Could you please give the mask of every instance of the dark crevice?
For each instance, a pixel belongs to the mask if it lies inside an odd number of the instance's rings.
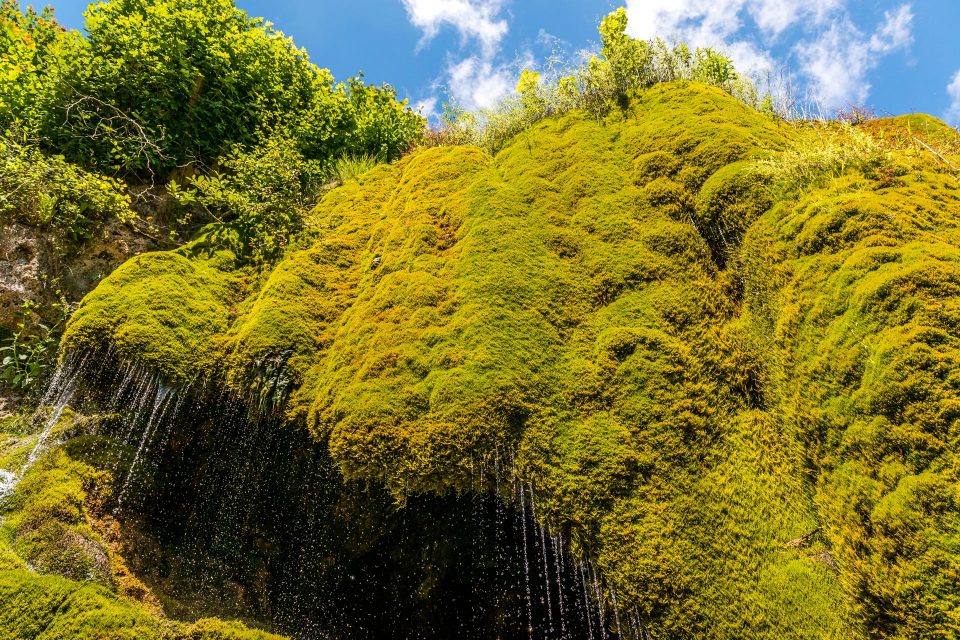
[[[209,392],[176,399],[163,397],[169,388],[145,370],[100,365],[101,380],[88,380],[91,399],[101,406],[112,403],[123,416],[109,428],[105,441],[117,443],[115,461],[118,503],[114,508],[134,555],[126,559],[138,577],[159,596],[170,616],[190,620],[212,615],[241,619],[299,639],[456,638],[472,639],[601,638],[605,611],[597,609],[592,571],[569,558],[560,541],[535,526],[529,501],[521,511],[513,494],[502,499],[491,492],[410,495],[402,507],[378,484],[344,483],[324,446],[302,429],[270,418],[251,419],[245,404]]]

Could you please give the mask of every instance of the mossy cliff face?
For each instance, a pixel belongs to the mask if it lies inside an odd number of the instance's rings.
[[[930,161],[895,179],[854,174],[838,178],[794,201],[779,204],[754,222],[743,244],[746,311],[761,336],[767,364],[770,413],[778,416],[780,427],[805,453],[814,504],[850,602],[852,616],[871,637],[952,637],[960,623],[960,513],[958,509],[958,424],[960,284],[960,181],[931,155]],[[905,137],[917,153],[927,155],[917,136],[958,150],[957,133],[930,118],[913,117],[875,124],[891,138]]]
[[[281,410],[325,444],[345,479],[382,481],[401,501],[408,492],[475,488],[479,473],[508,482],[513,470],[535,490],[537,514],[581,556],[594,561],[621,610],[633,612],[656,637],[946,637],[960,622],[956,445],[960,190],[945,165],[911,140],[950,145],[955,133],[928,120],[881,122],[892,148],[878,169],[843,163],[792,192],[756,163],[810,146],[814,134],[768,119],[717,90],[693,84],[663,84],[636,95],[628,108],[599,123],[576,114],[546,120],[523,133],[494,157],[470,146],[424,149],[329,192],[313,213],[309,232],[270,273],[255,276],[235,269],[229,256],[195,245],[175,253],[145,255],[125,264],[85,299],[65,334],[66,349],[107,351],[120,360],[142,362],[175,382],[214,379],[260,410]]]

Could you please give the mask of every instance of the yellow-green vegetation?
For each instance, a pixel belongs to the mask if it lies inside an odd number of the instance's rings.
[[[852,611],[873,637],[948,637],[960,622],[958,532],[960,528],[957,487],[957,305],[960,274],[957,221],[960,210],[960,185],[934,154],[912,144],[895,158],[920,154],[910,168],[893,166],[875,177],[856,172],[836,178],[797,199],[782,202],[758,219],[747,234],[742,251],[747,309],[763,341],[771,410],[781,415],[782,427],[805,450],[812,482],[811,492],[847,592],[853,594]],[[906,130],[913,117],[874,125],[895,141],[914,137]],[[956,133],[941,125],[936,133],[957,143]]]
[[[38,572],[58,575],[82,582],[96,583],[111,586],[112,578],[108,554],[102,542],[86,520],[84,506],[88,491],[104,480],[94,468],[73,458],[64,450],[56,449],[43,457],[20,482],[15,493],[8,501],[1,534],[9,540],[12,548],[29,566]]]
[[[23,140],[18,140],[17,131],[6,129],[0,139],[0,221],[19,221],[61,234],[74,241],[86,239],[95,225],[114,219],[127,222],[136,218],[123,182],[87,171],[56,156],[47,156]]]
[[[392,86],[366,86],[361,75],[336,84],[330,72],[313,64],[303,50],[262,18],[251,18],[230,0],[116,0],[91,3],[85,14],[84,34],[62,28],[54,18],[52,8],[39,12],[12,0],[0,4],[0,126],[21,125],[42,142],[44,150],[61,154],[77,164],[109,174],[153,176],[187,165],[208,166],[237,146],[247,149],[262,142],[264,134],[290,136],[305,159],[316,161],[321,170],[342,154],[372,153],[385,160],[396,157],[423,133],[424,120],[398,100]]]
[[[177,252],[144,254],[129,261],[116,270],[98,289],[99,295],[85,300],[77,310],[65,333],[64,340],[72,344],[90,344],[104,337],[118,348],[118,359],[140,361],[148,364],[175,380],[182,381],[209,370],[217,363],[219,351],[212,337],[227,331],[231,314],[231,306],[238,296],[240,277],[228,270],[233,264],[233,255],[224,251],[206,251],[201,240]]]
[[[198,250],[146,256],[121,268],[88,297],[66,332],[66,349],[108,349],[180,380],[216,373],[233,391],[308,427],[328,448],[346,478],[382,481],[402,500],[406,492],[475,488],[477,470],[516,467],[522,480],[534,484],[538,516],[599,567],[624,610],[636,610],[656,637],[769,638],[941,638],[960,626],[960,500],[956,457],[960,382],[960,186],[950,167],[957,149],[955,132],[925,117],[899,118],[852,127],[789,125],[754,110],[718,88],[683,81],[644,88],[601,121],[578,110],[543,120],[518,135],[495,155],[469,145],[418,150],[391,166],[380,166],[327,193],[307,221],[307,231],[270,273],[247,280]]]
[[[494,106],[468,113],[455,104],[445,103],[441,129],[428,133],[428,142],[435,145],[454,144],[474,144],[495,154],[518,134],[545,117],[580,111],[600,120],[617,107],[624,108],[630,93],[663,82],[691,80],[721,88],[750,105],[776,116],[773,98],[768,94],[761,102],[753,82],[737,73],[730,58],[721,52],[710,48],[691,49],[683,42],[669,44],[662,39],[638,40],[627,34],[628,11],[621,7],[603,18],[599,26],[601,48],[600,53],[569,67],[558,58],[552,59],[544,73],[527,69],[520,75],[515,94],[503,97]]]
[[[94,638],[105,640],[283,640],[280,636],[249,629],[239,624],[210,619],[202,620],[192,625],[183,625],[151,615],[134,604],[119,598],[104,587],[87,583],[80,583],[49,575],[39,575],[27,570],[0,570],[0,628],[3,638],[38,640],[87,640]]]

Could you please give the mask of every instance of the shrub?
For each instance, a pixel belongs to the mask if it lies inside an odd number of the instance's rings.
[[[0,4],[0,80],[0,125],[6,128],[18,121],[34,121],[49,93],[49,88],[58,71],[57,59],[66,57],[77,48],[81,40],[76,33],[67,33],[54,19],[52,8],[48,7],[39,12],[28,6],[22,12],[16,0],[3,0]]]
[[[9,132],[0,138],[0,216],[34,225],[50,228],[74,240],[80,240],[88,237],[94,225],[112,219],[131,222],[137,215],[131,210],[129,197],[122,182],[115,179],[86,171],[68,162],[63,157],[45,155],[35,146],[22,142]]]
[[[30,391],[47,378],[54,367],[58,343],[67,314],[64,313],[63,319],[53,327],[40,323],[32,330],[28,330],[25,324],[21,323],[16,330],[0,347],[0,380],[10,388],[20,391]]]
[[[74,162],[115,175],[165,178],[174,168],[189,164],[207,168],[239,146],[248,149],[266,135],[284,134],[296,140],[305,158],[326,163],[345,153],[370,153],[383,160],[395,159],[422,136],[423,119],[397,99],[393,88],[366,86],[360,76],[337,85],[329,71],[312,64],[303,50],[261,18],[251,18],[230,0],[113,0],[92,4],[85,15],[88,38],[61,30],[50,12],[21,11],[15,0],[5,1],[0,14],[3,36],[13,48],[0,62],[9,80],[0,80],[0,116],[22,118],[45,145]]]
[[[684,44],[669,45],[660,38],[642,42],[626,34],[627,14],[623,7],[605,17],[599,26],[602,50],[585,64],[570,68],[557,59],[552,60],[545,75],[529,70],[523,71],[515,94],[505,98],[492,108],[471,113],[455,108],[445,111],[440,130],[428,136],[428,143],[437,145],[471,143],[495,153],[516,135],[547,116],[581,109],[599,120],[634,91],[661,82],[692,80],[719,87],[753,106],[758,106],[757,92],[750,81],[738,75],[730,58],[711,48],[690,49]]]
[[[188,187],[184,189],[174,182],[169,185],[169,191],[176,201],[187,210],[187,219],[198,211],[207,219],[220,224],[223,232],[214,237],[244,260],[261,264],[277,258],[290,240],[301,229],[304,214],[312,203],[322,174],[315,163],[305,160],[290,138],[272,137],[248,152],[237,146],[220,162],[222,171],[211,175],[199,175],[188,179]]]

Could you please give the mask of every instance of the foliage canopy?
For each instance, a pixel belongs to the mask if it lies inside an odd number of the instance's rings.
[[[22,117],[43,145],[85,166],[116,175],[166,175],[180,166],[211,167],[238,145],[248,150],[274,134],[292,138],[306,159],[328,164],[341,155],[368,153],[385,160],[395,159],[419,138],[424,121],[397,99],[393,88],[364,85],[360,76],[337,85],[329,72],[312,64],[303,50],[261,18],[250,18],[230,0],[113,0],[92,4],[86,13],[86,38],[57,27],[51,12],[20,11],[15,0],[4,0],[2,19],[6,51],[0,90],[0,116],[5,124]]]

